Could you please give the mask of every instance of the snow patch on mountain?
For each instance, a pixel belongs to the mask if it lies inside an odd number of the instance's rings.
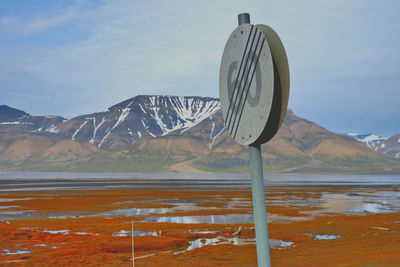
[[[140,109],[142,110],[145,115],[149,113],[162,132],[161,135],[164,136],[174,131],[184,132],[193,127],[220,109],[220,105],[219,101],[215,99],[206,101],[198,97],[184,97],[162,96],[150,96],[148,101],[144,101],[143,106],[139,104]]]
[[[37,129],[32,131],[33,133],[37,132],[41,132],[43,129],[43,127],[41,127]]]
[[[153,112],[154,113],[150,115],[156,122],[161,129],[163,133],[162,134],[163,136],[167,134],[172,131],[174,131],[180,128],[181,125],[174,125],[172,126],[174,127],[170,128],[165,124],[164,124],[162,120],[163,117],[164,116],[159,114],[160,108],[156,107],[152,107],[151,109]]]
[[[226,128],[224,127],[214,136],[212,138],[210,134],[211,140],[211,141],[209,145],[209,149],[211,152],[212,148],[212,147],[217,137],[222,133],[223,133],[223,132]]]
[[[99,148],[101,148],[101,146],[102,146],[104,142],[110,134],[112,132],[108,131],[104,137],[102,139],[98,145]]]
[[[139,138],[137,138],[133,140],[132,139],[131,145],[135,144],[138,140],[141,140],[139,139],[143,136],[142,135],[140,131],[137,132],[138,137]],[[132,132],[131,131],[130,134],[132,138],[133,136]]]
[[[178,97],[173,99],[174,107],[179,117],[183,120],[182,131],[183,132],[191,128],[210,116],[220,109],[220,101],[210,101],[203,103],[199,101],[195,101],[191,98]]]
[[[140,108],[144,114],[148,114],[147,113],[144,109],[140,103],[139,106]]]
[[[130,110],[129,106],[132,105],[133,102],[130,102],[123,110],[122,108],[122,112],[114,126],[112,127],[110,131],[111,131],[117,127],[122,123],[124,122],[126,118],[129,114]]]
[[[85,120],[80,126],[74,133],[72,136],[72,140],[75,141],[75,138],[76,136],[83,127],[87,124],[88,120]]]
[[[126,107],[121,110],[118,111],[122,113],[118,116],[118,118],[116,122],[113,126],[112,128],[106,130],[106,134],[105,135],[102,139],[98,145],[99,148],[102,148],[101,147],[113,130],[122,124],[125,120],[129,114],[131,110],[130,107],[133,103],[132,100]],[[103,116],[103,120],[97,128],[97,130],[95,127],[94,133],[92,138],[89,142],[93,139],[92,143],[93,145],[95,136],[96,133],[98,128],[104,123],[105,119]],[[109,108],[108,111],[106,112],[109,112]]]
[[[53,133],[55,134],[59,133],[60,130],[59,130],[53,123],[50,127],[45,130],[45,132]]]
[[[25,122],[18,121],[14,121],[12,122],[1,122],[0,125],[18,125],[29,124],[33,124],[35,123]]]
[[[105,117],[103,117],[101,122],[97,125],[96,124],[96,118],[94,117],[90,119],[94,120],[93,121],[93,125],[94,129],[93,131],[93,135],[91,139],[89,141],[90,144],[94,144],[96,136],[97,131],[100,127],[105,121]]]

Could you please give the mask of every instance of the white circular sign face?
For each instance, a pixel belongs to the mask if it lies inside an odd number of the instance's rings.
[[[286,55],[278,36],[272,29],[264,25],[243,24],[234,30],[228,40],[223,53],[220,70],[219,88],[222,112],[224,117],[225,125],[233,139],[238,143],[242,145],[260,144],[268,141],[275,135],[283,119],[286,110],[289,88],[289,75]]]

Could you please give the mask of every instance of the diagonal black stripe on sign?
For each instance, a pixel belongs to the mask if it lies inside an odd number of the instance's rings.
[[[227,113],[225,121],[226,123],[224,124],[227,124],[229,118],[230,113],[232,113],[232,106],[233,108],[232,101],[237,95],[235,97],[235,93],[237,93],[236,86],[237,84],[238,79],[242,69],[244,59],[246,55],[248,45],[252,35],[253,31],[254,25],[251,25],[250,33],[249,34],[246,41],[246,45],[242,55],[240,64],[233,87],[232,94],[229,100],[229,104]],[[228,85],[228,99],[229,97],[229,83]]]
[[[246,51],[245,58],[246,58],[243,65],[243,71],[240,78],[237,89],[237,94],[233,102],[233,106],[231,108],[231,116],[227,126],[228,126],[229,133],[230,131],[231,133],[232,119],[235,115],[234,119],[235,121],[237,114],[238,110],[239,110],[237,105],[238,103],[237,101],[242,94],[243,92],[244,87],[242,87],[243,78],[245,77],[249,70],[249,59],[251,63],[250,57],[251,59],[251,53],[250,53],[254,44],[254,42],[258,32],[258,31],[257,27],[256,29],[253,36],[252,35],[252,40],[248,50]],[[251,68],[251,64],[250,65]]]
[[[246,66],[246,73],[247,71],[246,77],[244,81],[242,89],[238,99],[240,100],[237,104],[236,112],[235,113],[235,117],[232,124],[231,123],[232,129],[229,130],[232,130],[236,128],[236,123],[238,116],[238,111],[241,110],[240,106],[244,106],[245,103],[242,103],[243,95],[245,92],[246,87],[248,79],[250,75],[251,69],[253,65],[255,57],[257,53],[257,49],[260,42],[260,38],[262,34],[261,31],[258,36],[257,41],[255,47],[251,46],[249,53],[249,58],[251,58],[251,59]],[[251,86],[251,82],[250,80],[250,84]],[[241,84],[238,86],[242,86]]]
[[[224,123],[228,126],[228,130],[230,128],[230,124],[233,116],[233,110],[234,110],[239,92],[238,92],[240,88],[241,78],[239,84],[239,88],[236,87],[243,66],[246,66],[248,58],[244,60],[248,54],[248,46],[250,50],[252,46],[254,41],[254,38],[258,30],[256,27],[254,34],[252,39],[252,36],[254,25],[252,25],[251,28],[249,35],[247,39],[245,49],[242,56],[241,61],[241,62],[237,76],[235,80],[234,88],[233,89],[232,96],[229,102],[228,110],[226,118],[226,123]],[[252,40],[251,44],[249,47],[248,45],[251,38]],[[243,77],[245,70],[246,69],[243,69],[242,76]],[[243,65],[244,61],[246,63]],[[229,94],[228,92],[228,96],[229,98]]]
[[[264,45],[265,39],[264,37],[256,60],[256,61],[254,65],[254,69],[247,89],[245,95],[244,103],[246,103],[247,97],[250,90],[251,83],[252,81],[258,65],[259,60],[262,50],[262,49]],[[235,140],[240,123],[241,119],[245,104],[243,104],[242,108],[239,115],[239,119],[237,123],[235,131],[233,137]]]

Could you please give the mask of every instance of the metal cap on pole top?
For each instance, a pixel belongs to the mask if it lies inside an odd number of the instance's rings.
[[[261,152],[261,144],[268,142],[277,132],[285,116],[289,93],[289,71],[286,53],[279,37],[271,27],[264,25],[250,25],[250,16],[247,12],[238,15],[238,26],[231,34],[224,49],[220,69],[219,88],[222,111],[226,128],[233,139],[238,143],[249,147],[250,168],[252,183],[253,206],[255,222],[258,266],[270,266],[268,233],[263,174],[263,164]]]
[[[248,13],[242,13],[238,15],[238,22],[239,26],[243,24],[250,24],[250,14]]]

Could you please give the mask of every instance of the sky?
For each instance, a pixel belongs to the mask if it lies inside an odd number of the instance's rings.
[[[1,0],[0,5],[0,103],[21,109],[33,115],[59,115],[69,118],[80,115],[104,110],[108,107],[139,94],[186,95],[218,97],[219,66],[224,46],[230,34],[237,26],[237,13],[250,12],[252,24],[268,24],[279,34],[288,55],[291,82],[289,104],[294,113],[337,133],[372,133],[384,136],[400,133],[400,55],[399,51],[400,35],[400,1],[338,0],[334,1],[302,0],[257,1],[179,0],[162,1],[154,0],[104,0],[100,1],[80,0]]]

